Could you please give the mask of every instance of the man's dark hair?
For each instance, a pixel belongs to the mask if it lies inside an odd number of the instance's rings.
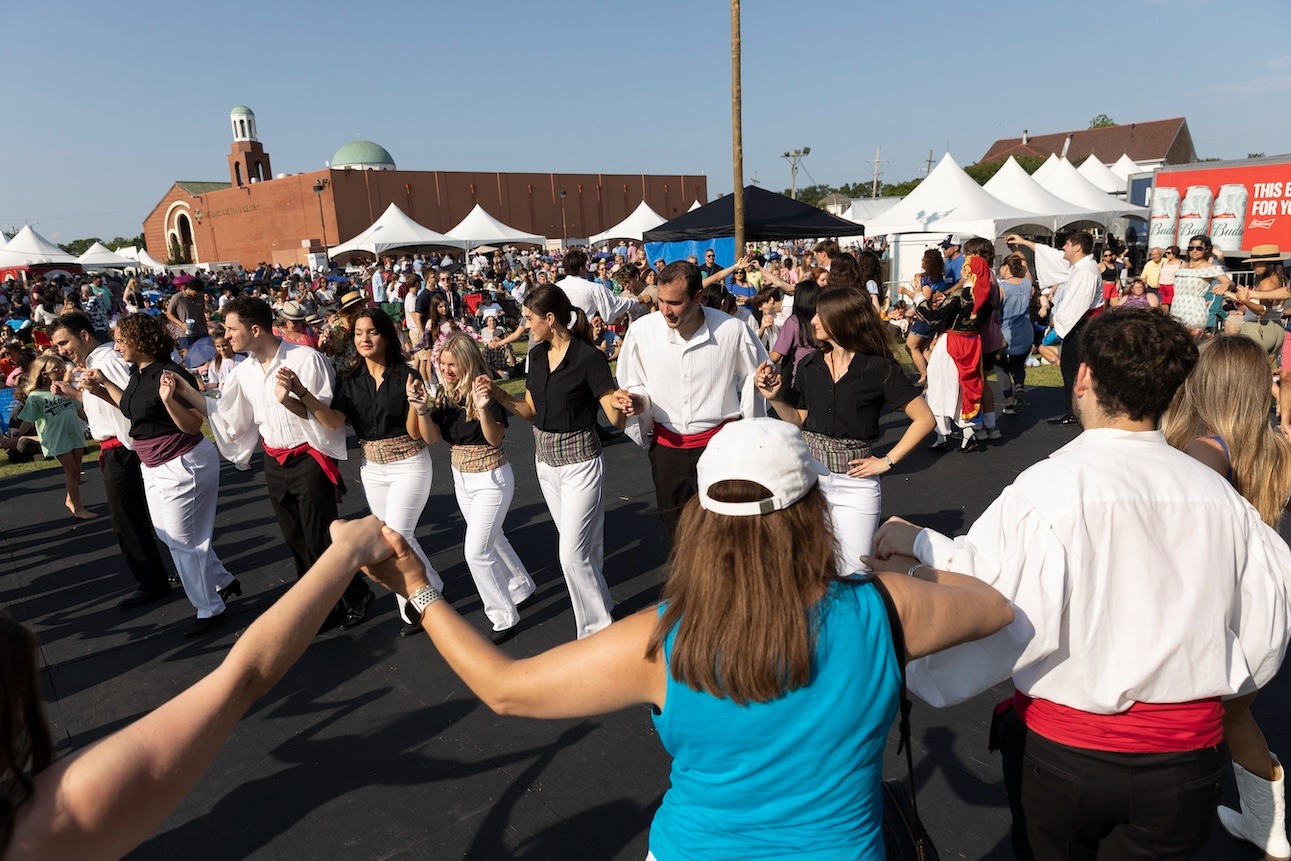
[[[1150,420],[1157,423],[1197,363],[1198,350],[1188,330],[1178,321],[1157,311],[1123,308],[1100,316],[1088,323],[1079,337],[1083,361],[1091,372],[1095,393],[1102,409],[1110,415],[1123,415],[1134,421]]]
[[[1094,245],[1094,240],[1092,235],[1087,231],[1076,231],[1068,235],[1066,240],[1079,247],[1083,255],[1088,255],[1092,253]]]
[[[258,325],[266,332],[272,332],[274,313],[269,304],[262,299],[251,296],[239,296],[226,303],[222,312],[226,320],[229,314],[236,314],[244,326]]]
[[[82,332],[87,332],[97,340],[93,324],[89,316],[83,312],[77,311],[62,313],[50,326],[49,331],[50,335],[61,329],[65,330],[74,338],[78,338]]]
[[[586,275],[588,258],[586,253],[580,248],[572,248],[564,254],[561,261],[562,269],[567,276],[582,277]]]
[[[659,274],[658,281],[659,286],[680,282],[685,284],[687,296],[692,299],[700,293],[703,285],[703,277],[698,266],[688,261],[677,261],[667,265]]]

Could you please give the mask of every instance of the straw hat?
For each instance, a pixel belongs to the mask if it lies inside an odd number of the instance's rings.
[[[316,328],[321,326],[324,323],[317,313],[312,313],[305,318],[305,322],[308,326]]]
[[[282,318],[289,321],[298,322],[304,321],[307,315],[303,306],[298,302],[290,300],[282,304],[281,314]]]
[[[1247,261],[1250,264],[1260,263],[1283,262],[1291,258],[1291,253],[1284,254],[1280,253],[1279,245],[1273,244],[1264,244],[1255,246],[1251,249],[1251,254]]]
[[[341,296],[339,306],[340,310],[344,311],[355,306],[363,304],[366,300],[362,293],[357,290],[350,290]]]

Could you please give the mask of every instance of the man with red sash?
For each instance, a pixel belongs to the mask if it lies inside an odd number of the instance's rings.
[[[683,507],[697,492],[696,465],[710,438],[727,422],[744,417],[765,416],[765,404],[753,385],[757,369],[768,357],[759,339],[743,321],[699,304],[702,279],[698,265],[681,260],[663,268],[657,287],[659,312],[640,318],[629,327],[620,353],[617,372],[622,389],[627,392],[620,407],[632,418],[627,431],[637,443],[648,449],[658,508],[670,535],[675,534]]]
[[[909,664],[909,688],[936,707],[960,702],[1011,677],[1017,693],[998,709],[992,735],[1004,755],[1004,776],[1014,817],[1013,845],[1018,858],[1188,858],[1208,840],[1226,765],[1222,749],[1222,700],[1253,692],[1274,677],[1286,653],[1291,605],[1285,573],[1291,570],[1289,547],[1221,475],[1166,442],[1157,424],[1196,362],[1197,350],[1183,325],[1155,312],[1132,309],[1091,319],[1082,334],[1083,358],[1073,382],[1073,406],[1084,432],[1072,442],[1021,474],[962,536],[953,539],[893,518],[875,534],[875,567],[912,571],[925,566],[970,574],[992,585],[1014,604],[1016,620],[1000,633]]]
[[[311,417],[303,405],[279,384],[278,370],[289,367],[322,403],[331,403],[336,373],[328,359],[314,349],[280,340],[273,335],[273,311],[262,299],[246,296],[231,300],[224,307],[226,335],[235,352],[250,354],[225,380],[219,400],[211,400],[187,387],[181,393],[185,399],[207,412],[210,426],[221,454],[241,469],[246,469],[257,446],[263,445],[265,479],[269,497],[285,540],[292,551],[298,578],[304,575],[330,545],[329,526],[338,516],[337,501],[344,488],[337,462],[347,457],[345,428],[330,430]],[[330,621],[344,631],[363,622],[374,593],[357,572]]]

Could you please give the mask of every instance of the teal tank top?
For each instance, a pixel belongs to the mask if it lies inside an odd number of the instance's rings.
[[[816,607],[818,631],[814,670],[810,684],[770,702],[742,705],[691,689],[669,676],[664,707],[653,719],[662,743],[673,758],[669,788],[652,822],[649,849],[659,861],[790,858],[824,861],[882,858],[882,754],[897,710],[900,678],[884,604],[873,585],[833,583]],[[664,642],[664,657],[670,660],[677,630],[674,626]]]

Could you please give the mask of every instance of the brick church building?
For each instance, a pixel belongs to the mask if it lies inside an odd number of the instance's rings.
[[[454,227],[478,202],[490,215],[515,228],[558,240],[594,235],[626,218],[643,200],[668,220],[685,212],[694,201],[707,202],[706,176],[634,174],[630,175],[419,171],[399,170],[390,154],[375,142],[359,140],[342,145],[324,170],[274,176],[269,156],[257,135],[254,112],[240,104],[229,113],[233,139],[228,159],[229,181],[176,181],[143,222],[147,252],[161,261],[180,260],[196,263],[237,262],[251,268],[262,262],[286,264],[305,263],[307,253],[344,242],[369,227],[392,202],[418,223],[441,233]]]

